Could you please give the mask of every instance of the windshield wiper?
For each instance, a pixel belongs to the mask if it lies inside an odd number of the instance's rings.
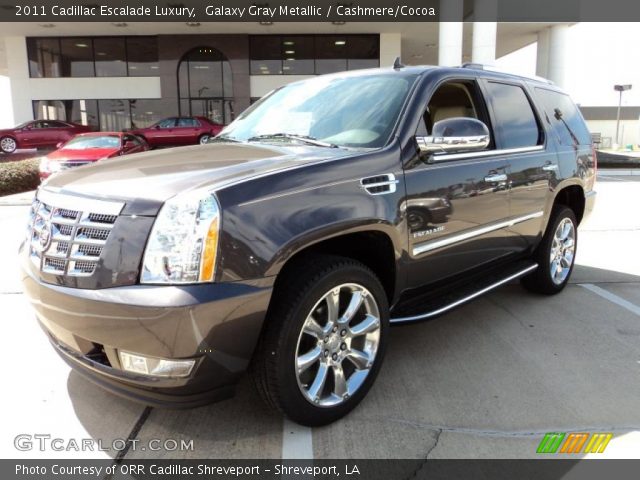
[[[312,145],[330,148],[338,148],[338,145],[337,145],[319,140],[314,137],[305,135],[298,135],[286,133],[274,133],[270,134],[259,135],[252,137],[247,140],[248,142],[257,141],[268,139],[275,139],[279,138],[290,139],[300,141]]]

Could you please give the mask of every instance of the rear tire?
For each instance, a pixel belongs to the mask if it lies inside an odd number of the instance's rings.
[[[363,264],[347,258],[324,255],[310,257],[288,272],[270,306],[265,328],[252,363],[252,377],[261,396],[267,404],[279,410],[294,421],[307,426],[317,426],[331,423],[348,414],[364,397],[376,378],[383,360],[389,327],[388,303],[384,289],[375,274]]]
[[[198,139],[198,144],[200,144],[200,145],[208,143],[209,138],[211,138],[211,135],[207,134],[202,134]]]
[[[577,248],[577,221],[573,210],[563,205],[556,205],[552,211],[551,217],[544,236],[541,242],[533,254],[532,258],[539,266],[533,273],[522,278],[521,283],[526,289],[538,293],[550,295],[558,293],[563,290],[568,282],[573,270]]]

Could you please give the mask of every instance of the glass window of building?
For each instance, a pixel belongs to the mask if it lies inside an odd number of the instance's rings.
[[[158,51],[158,44],[157,37],[127,37],[126,42],[126,46],[128,61],[128,72],[129,76],[159,76]]]
[[[97,104],[97,100],[39,100],[33,102],[34,118],[45,120],[59,120],[71,122],[79,124],[92,126],[98,128],[99,124]]]
[[[103,38],[95,38],[93,41],[95,57],[95,66],[96,76],[100,77],[127,76],[126,52],[125,41],[124,37],[105,37]]]
[[[315,65],[314,64],[315,55],[314,36],[283,36],[281,40],[282,57],[283,61],[282,70],[282,74],[293,75],[305,75],[314,74]]]
[[[120,131],[131,128],[131,119],[130,104],[129,100],[110,99],[108,100],[98,100],[99,116],[99,121],[100,129],[104,131]]]
[[[322,74],[333,73],[347,70],[347,59],[349,56],[349,50],[351,44],[347,36],[338,36],[328,35],[326,36],[320,36],[316,38],[316,74]]]
[[[49,77],[58,77],[61,75],[60,66],[60,42],[58,38],[27,38],[27,48],[29,63],[30,76],[34,78]]]
[[[181,60],[178,67],[179,102],[181,115],[204,116],[217,123],[226,124],[232,120],[232,106],[233,96],[231,66],[225,56],[215,48],[201,47],[188,52]]]
[[[144,128],[152,125],[156,123],[160,120],[175,114],[175,102],[167,99],[132,99],[130,102],[130,107],[132,123],[132,128]]]
[[[63,77],[91,77],[95,76],[93,58],[92,38],[70,37],[70,38],[60,38],[61,52],[61,65]]]
[[[267,75],[282,74],[282,45],[280,36],[264,35],[250,37],[250,70],[252,75]]]

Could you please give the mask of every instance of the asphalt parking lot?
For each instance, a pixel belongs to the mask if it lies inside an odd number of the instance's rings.
[[[0,205],[0,244],[4,267],[0,282],[1,316],[4,330],[0,338],[0,354],[4,375],[0,413],[0,458],[116,457],[118,448],[80,452],[55,449],[20,451],[13,445],[16,435],[44,434],[65,441],[87,439],[100,440],[103,447],[112,447],[114,439],[136,439],[137,447],[129,449],[125,458],[428,458],[536,458],[536,448],[545,432],[611,432],[614,436],[605,453],[593,456],[613,458],[640,458],[640,253],[639,176],[600,176],[597,186],[598,200],[593,216],[581,226],[576,267],[569,287],[559,296],[543,297],[527,293],[516,282],[430,322],[392,329],[391,342],[383,369],[374,387],[358,409],[343,420],[328,427],[311,429],[296,426],[265,409],[247,379],[241,384],[235,399],[188,411],[150,409],[104,392],[77,375],[54,353],[36,323],[21,292],[15,252],[23,234],[27,206]],[[172,451],[174,444],[165,440],[192,441],[192,448]]]

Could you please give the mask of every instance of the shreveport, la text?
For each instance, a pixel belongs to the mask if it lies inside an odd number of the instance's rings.
[[[338,476],[342,473],[348,476],[359,476],[360,472],[356,464],[344,465],[344,471],[340,472],[336,465],[326,466],[296,466],[277,464],[270,468],[257,466],[237,465],[222,466],[202,464],[194,465],[172,464],[161,465],[153,464],[126,464],[105,466],[97,465],[67,465],[54,464],[49,466],[16,464],[15,474],[21,476],[42,475],[59,476],[80,475],[101,477],[105,475],[121,474],[130,475],[217,475],[228,477],[254,476],[264,474],[306,476]]]

